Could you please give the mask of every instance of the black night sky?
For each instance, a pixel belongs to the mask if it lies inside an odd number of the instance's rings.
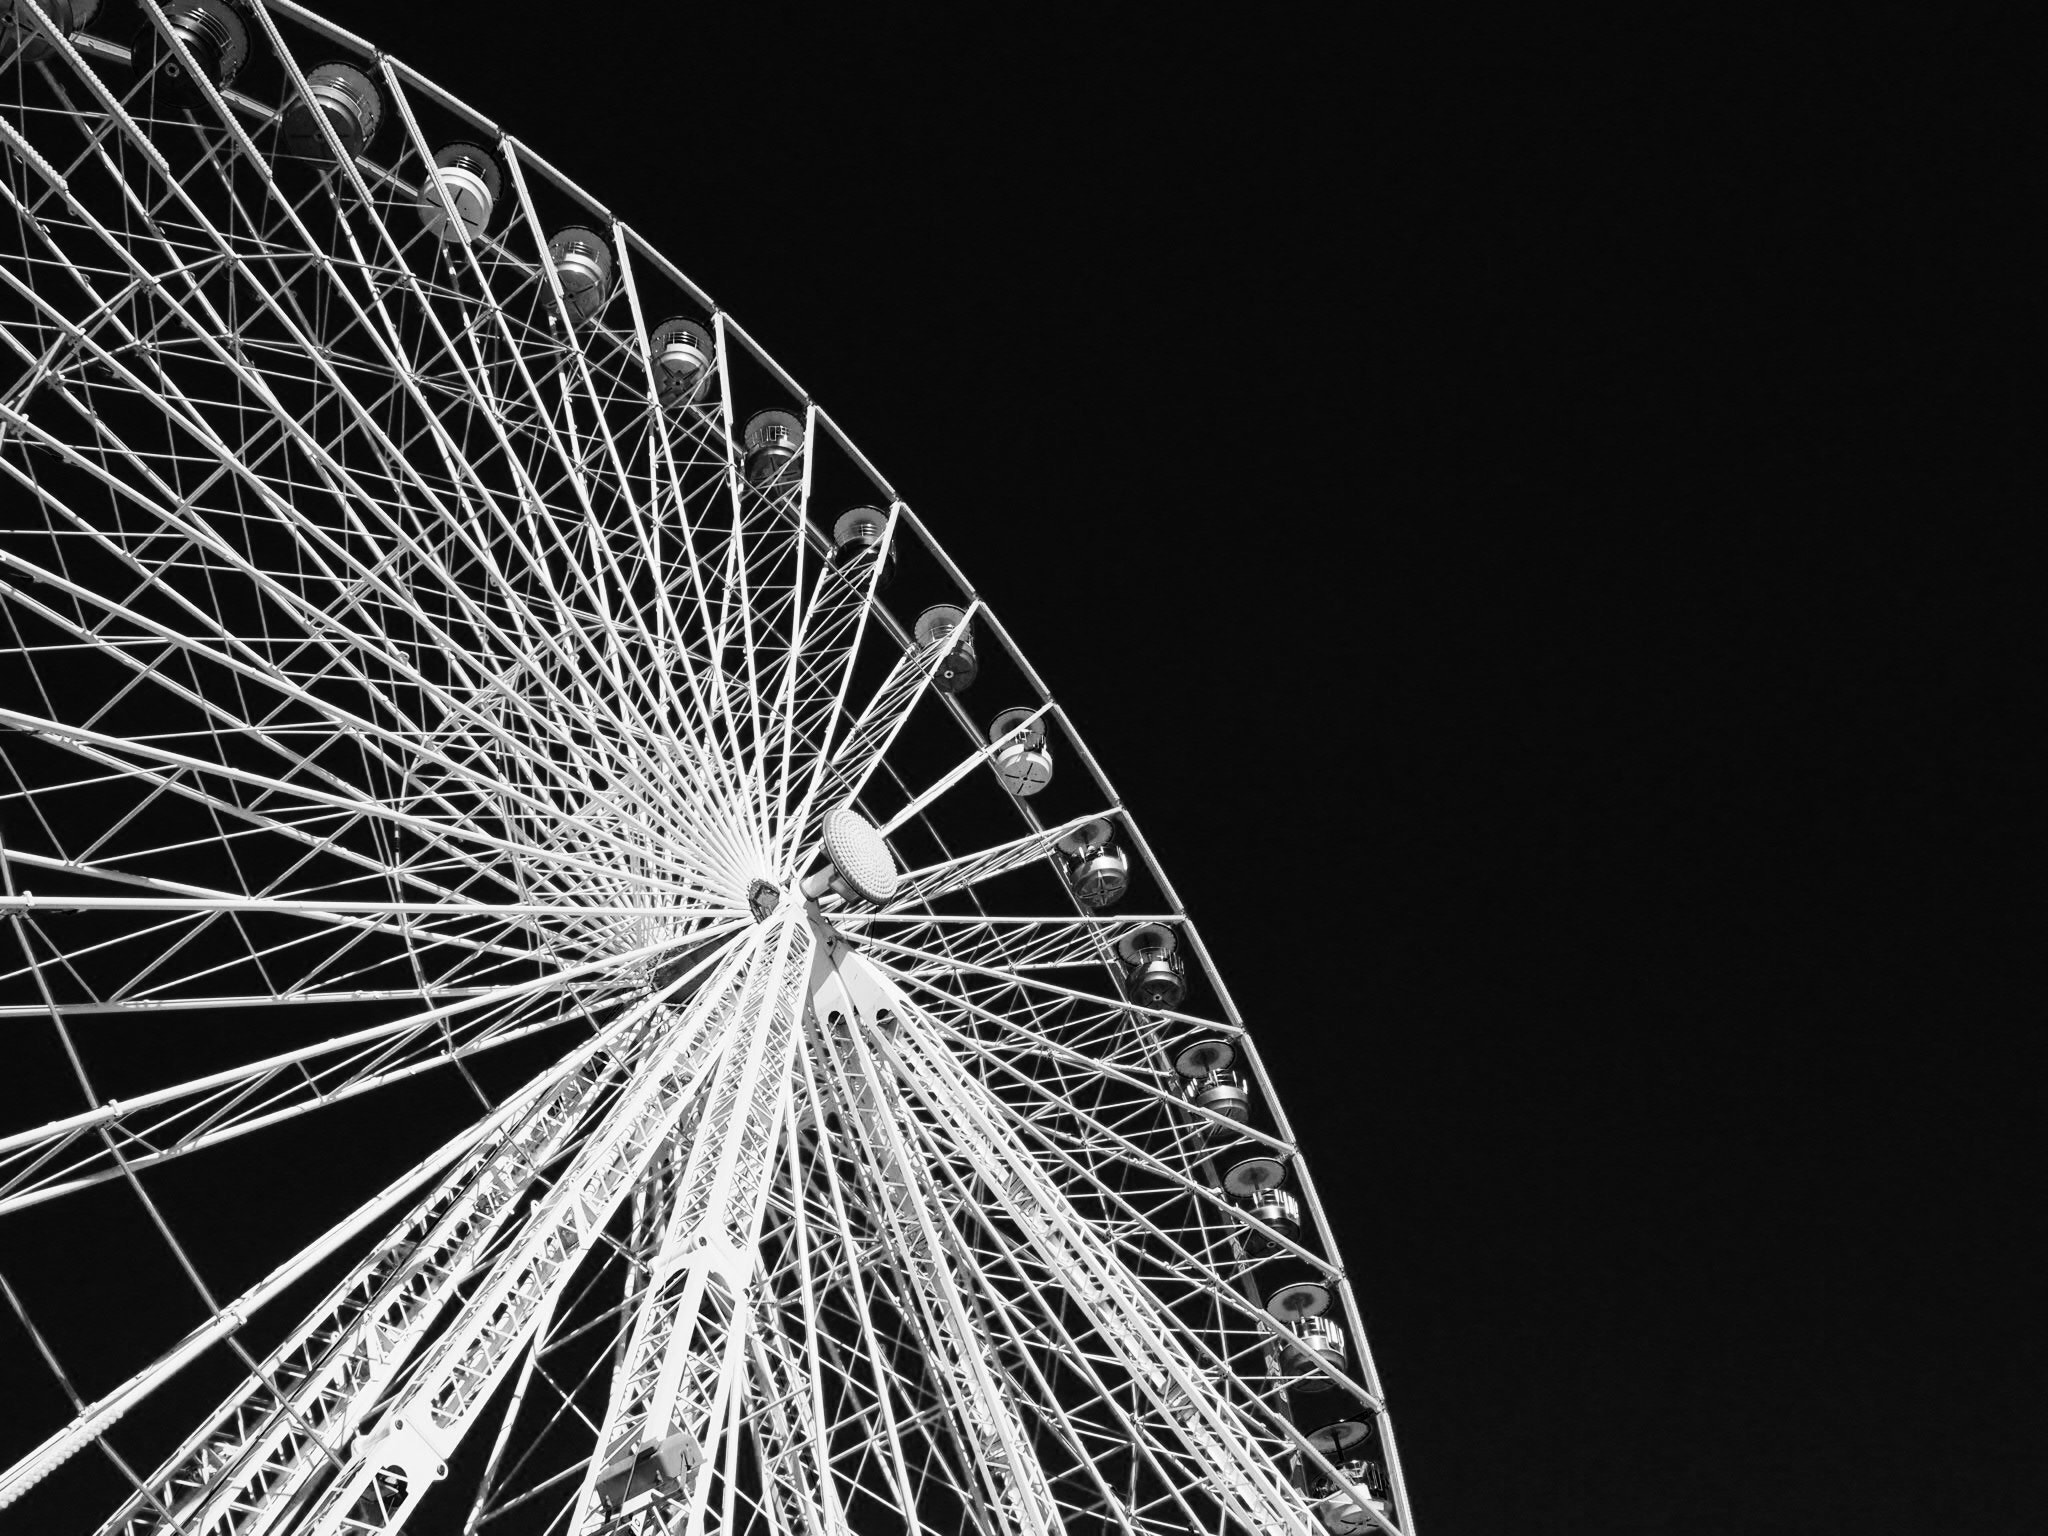
[[[2018,383],[2041,297],[2010,252],[2027,205],[2004,180],[2020,89],[1975,75],[2013,49],[1961,21],[1882,7],[1845,29],[1783,22],[1738,37],[1697,7],[1650,25],[1460,14],[1421,20],[1248,11],[1228,30],[1193,26],[1197,12],[934,22],[894,11],[331,3],[323,8],[490,113],[663,247],[829,409],[976,581],[1100,757],[1207,937],[1302,1135],[1366,1308],[1421,1527],[1434,1535],[2032,1529],[2011,1473],[2040,1457],[2017,1416],[2044,1364],[2022,1260],[2039,1195],[2014,1196],[2040,1107],[2023,1067],[2019,940],[2039,914],[1996,890],[2033,779],[2020,748],[2021,571]]]

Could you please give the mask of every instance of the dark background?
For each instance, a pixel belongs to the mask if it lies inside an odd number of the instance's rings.
[[[1239,999],[1317,1172],[1364,1303],[1422,1528],[1443,1533],[2029,1530],[2012,1474],[2040,1457],[2020,1426],[2043,1363],[2025,1249],[2040,1237],[2036,1197],[2016,1195],[2038,1120],[2015,951],[2039,915],[2000,889],[2007,852],[2033,853],[2020,666],[2032,499],[2018,474],[2023,337],[2040,330],[2039,285],[2013,251],[2040,184],[2011,174],[2021,96],[2011,40],[1894,8],[1737,34],[1694,7],[1655,23],[1249,13],[1231,28],[1029,13],[903,13],[333,3],[325,8],[528,141],[671,255],[827,407],[946,545],[1067,707],[1155,846]]]

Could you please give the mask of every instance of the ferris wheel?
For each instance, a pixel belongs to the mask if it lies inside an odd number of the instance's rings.
[[[293,1532],[1281,1533],[1415,1530],[1357,1299],[1248,1029],[1128,810],[989,604],[829,414],[670,261],[522,142],[371,44],[283,0],[0,0],[0,508],[0,819],[6,1030],[53,1039],[67,1099],[10,1100],[0,1124],[0,1318],[62,1407],[0,1450],[0,1507],[25,1530],[256,1535]],[[137,1281],[117,1306],[136,1353],[110,1373],[50,1321],[67,1224],[131,1228]],[[269,1163],[297,1159],[318,1230],[228,1203]],[[191,1191],[216,1191],[213,1221],[189,1220]]]

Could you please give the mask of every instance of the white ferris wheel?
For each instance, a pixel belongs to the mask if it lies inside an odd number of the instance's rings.
[[[834,420],[672,263],[525,145],[389,55],[285,0],[0,0],[0,509],[0,816],[6,1039],[55,1038],[68,1099],[10,1097],[0,1128],[0,1324],[35,1345],[8,1398],[69,1403],[18,1438],[0,1465],[0,1517],[11,1529],[239,1536],[322,1532],[1166,1533],[1415,1530],[1356,1298],[1249,1032],[1130,814],[996,614]],[[120,1300],[127,1365],[87,1370],[39,1318],[32,1268],[67,1263],[52,1222],[119,1222],[177,1281]],[[308,1242],[256,1208],[196,1234],[168,1191],[214,1188],[318,1144],[320,1233]],[[374,1179],[322,1142],[340,1124],[378,1126]],[[407,1108],[422,1081],[449,1084],[441,1123]]]

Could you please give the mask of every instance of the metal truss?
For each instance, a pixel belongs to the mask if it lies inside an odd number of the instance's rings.
[[[448,1532],[1159,1535],[1416,1529],[1357,1296],[1246,1024],[1126,806],[993,609],[825,410],[672,263],[525,145],[398,61],[287,0],[142,0],[136,36],[100,35],[87,0],[6,0],[0,16],[0,724],[0,1020],[55,1035],[84,1107],[13,1103],[0,1127],[0,1268],[26,1268],[25,1222],[130,1220],[177,1263],[205,1314],[114,1381],[78,1378],[14,1285],[5,1294],[74,1397],[0,1472],[0,1503],[51,1529],[84,1529],[83,1488],[106,1535]],[[326,1230],[244,1284],[153,1193],[213,1178],[443,1079],[467,1084],[473,1113],[394,1113],[382,1132],[417,1161],[381,1189],[340,1189]],[[887,894],[834,877],[827,818],[847,807],[885,841]],[[165,1068],[143,1086],[100,1087],[101,1043],[147,1023]]]

